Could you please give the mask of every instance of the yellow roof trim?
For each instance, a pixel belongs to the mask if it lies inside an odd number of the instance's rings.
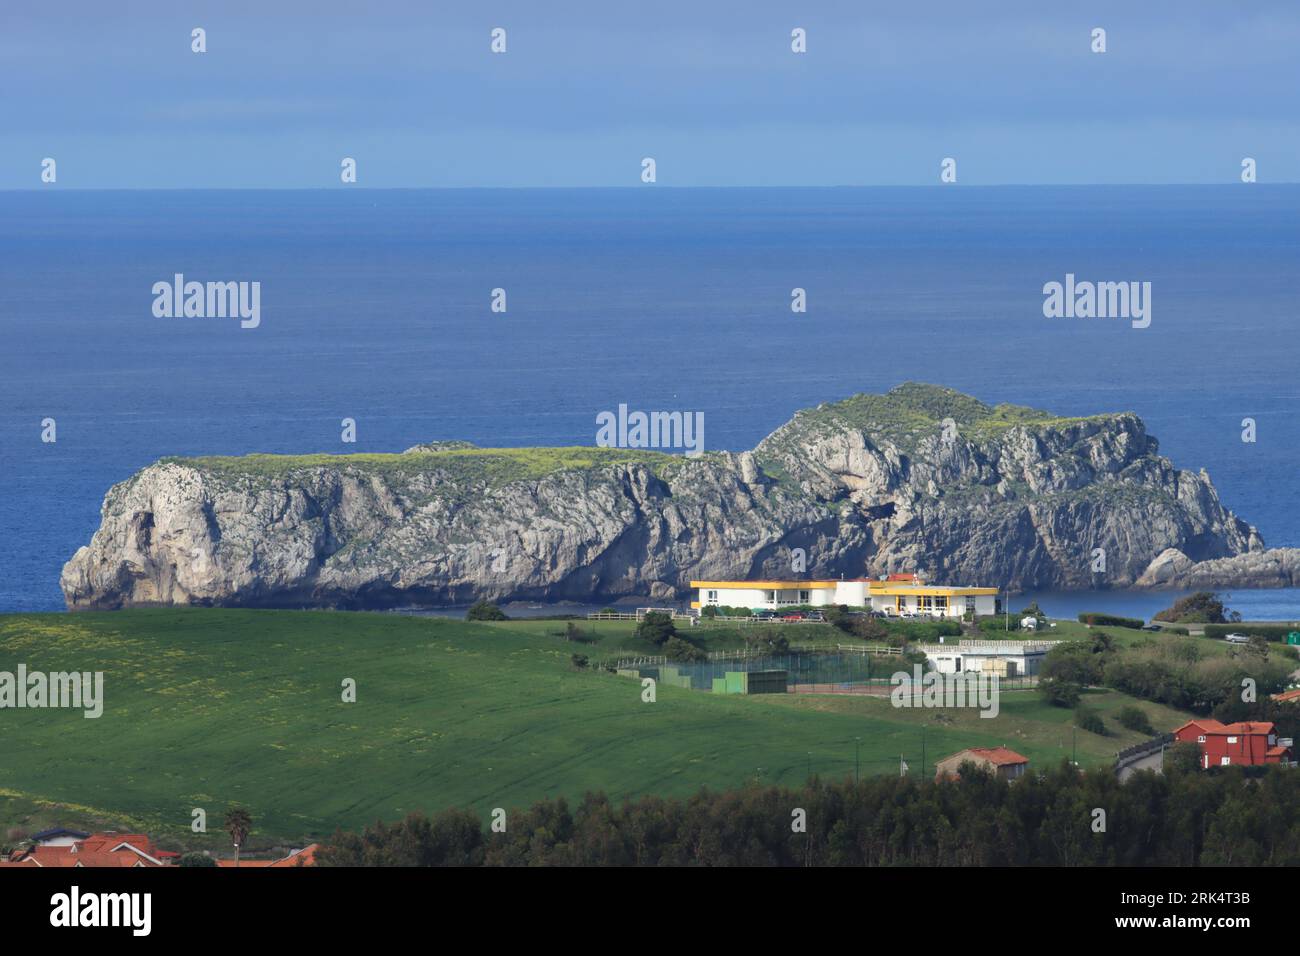
[[[690,587],[696,589],[745,590],[780,589],[834,589],[838,584],[866,583],[869,594],[881,596],[916,595],[997,595],[1001,593],[1000,588],[921,585],[902,583],[823,580],[760,580],[756,581],[690,581]]]
[[[878,586],[873,584],[869,588],[869,593],[873,595],[894,596],[919,595],[944,595],[948,596],[967,595],[996,595],[1000,593],[1000,589],[983,587],[953,587],[922,585],[892,585],[883,583]]]
[[[693,588],[728,589],[779,589],[783,588],[794,589],[833,588],[838,582],[835,581],[691,581],[689,586]]]

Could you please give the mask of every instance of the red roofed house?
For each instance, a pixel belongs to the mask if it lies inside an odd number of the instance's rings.
[[[145,834],[93,833],[69,845],[37,845],[30,849],[14,851],[7,860],[0,860],[0,867],[26,866],[49,867],[151,867],[174,865],[181,854],[156,849]],[[318,844],[311,844],[280,859],[241,859],[238,867],[250,868],[314,866]],[[235,867],[234,859],[222,859],[215,861],[218,867]]]
[[[24,853],[13,861],[13,865],[48,867],[154,867],[165,865],[146,834],[94,833],[69,845],[39,845]]]
[[[1027,758],[1003,746],[991,748],[969,748],[936,762],[936,780],[959,778],[959,769],[962,764],[967,762],[990,769],[995,776],[1008,781],[1018,779],[1026,772],[1029,762]]]
[[[1201,749],[1203,767],[1237,765],[1289,764],[1292,759],[1290,740],[1279,741],[1272,722],[1242,722],[1227,724],[1211,719],[1196,719],[1186,723],[1172,732],[1177,741],[1196,743]]]
[[[1273,700],[1279,702],[1293,702],[1300,701],[1300,688],[1297,688],[1272,695]]]
[[[237,863],[237,868],[257,868],[311,866],[315,866],[315,854],[318,848],[319,844],[311,844],[304,848],[291,851],[287,856],[274,860],[241,858]],[[223,868],[236,868],[236,862],[233,858],[229,859],[217,859],[217,866]]]

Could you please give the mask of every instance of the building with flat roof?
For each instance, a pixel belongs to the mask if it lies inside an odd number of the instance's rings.
[[[698,598],[690,605],[697,610],[707,607],[742,607],[754,610],[779,610],[785,607],[801,605],[816,607],[838,605],[866,608],[890,615],[903,616],[961,617],[968,612],[983,615],[996,613],[999,589],[987,587],[946,586],[926,584],[918,575],[890,575],[888,579],[814,580],[779,579],[747,581],[691,581],[691,587],[698,590]]]
[[[1046,655],[1060,641],[1036,641],[981,639],[963,639],[956,642],[920,645],[927,658],[938,673],[979,673],[1006,678],[1036,676]]]

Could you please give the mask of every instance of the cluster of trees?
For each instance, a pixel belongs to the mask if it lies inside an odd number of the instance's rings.
[[[1228,654],[1206,654],[1193,642],[1153,642],[1120,651],[1106,632],[1095,632],[1091,642],[1078,641],[1062,644],[1049,651],[1041,667],[1039,687],[1044,699],[1057,706],[1076,707],[1083,687],[1105,686],[1148,700],[1204,714],[1231,702],[1240,703],[1245,679],[1252,680],[1257,700],[1284,688],[1296,664],[1284,654],[1270,654],[1269,644],[1262,638],[1232,649]]]
[[[1175,602],[1171,607],[1161,611],[1154,615],[1155,620],[1179,623],[1215,623],[1238,622],[1242,619],[1240,613],[1235,611],[1229,612],[1214,592],[1196,592]]]
[[[671,615],[665,612],[648,611],[637,624],[635,631],[635,637],[660,648],[670,639],[677,636],[676,628]]]
[[[885,620],[863,611],[852,609],[846,605],[832,605],[821,609],[827,622],[849,635],[865,642],[886,644],[893,647],[903,648],[910,643],[935,643],[940,636],[956,636],[962,633],[960,623],[953,620],[929,621],[907,621]]]
[[[486,600],[478,600],[468,609],[466,615],[466,621],[502,621],[510,619],[496,604]]]
[[[397,823],[377,823],[361,833],[337,832],[316,855],[319,866],[617,865],[874,866],[906,865],[1017,866],[1104,865],[1187,866],[1210,865],[1300,865],[1300,774],[1285,768],[1225,768],[1202,773],[1187,767],[1188,761],[1169,760],[1164,776],[1142,772],[1121,786],[1110,772],[1081,773],[1067,764],[1008,783],[967,764],[959,781],[932,782],[908,776],[828,783],[815,780],[798,789],[752,787],[720,792],[704,790],[685,800],[648,797],[615,805],[602,794],[587,794],[574,809],[563,799],[543,801],[505,815],[505,832],[490,832],[472,811],[452,808],[430,816],[416,813]]]
[[[790,653],[791,648],[788,637],[776,628],[751,629],[745,636],[745,644],[748,651],[759,654],[769,654],[774,655]]]
[[[595,633],[582,629],[572,621],[566,623],[564,634],[565,641],[576,643],[587,644],[597,643],[599,638]]]
[[[688,663],[707,659],[707,654],[693,643],[680,635],[676,628],[671,615],[666,612],[648,611],[638,623],[635,632],[635,637],[661,649],[669,661]]]
[[[714,618],[720,615],[726,617],[749,617],[753,615],[752,609],[747,607],[728,606],[716,605],[707,605],[701,611],[701,616],[707,618]]]

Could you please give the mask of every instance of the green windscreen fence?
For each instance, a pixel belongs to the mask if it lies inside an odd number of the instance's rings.
[[[707,691],[737,694],[760,693],[785,693],[792,686],[811,684],[829,686],[863,684],[870,682],[886,683],[899,666],[896,660],[883,661],[863,654],[839,653],[803,653],[754,657],[722,658],[703,662],[681,663],[620,669],[619,673],[635,672],[637,676],[652,677],[661,684]]]

